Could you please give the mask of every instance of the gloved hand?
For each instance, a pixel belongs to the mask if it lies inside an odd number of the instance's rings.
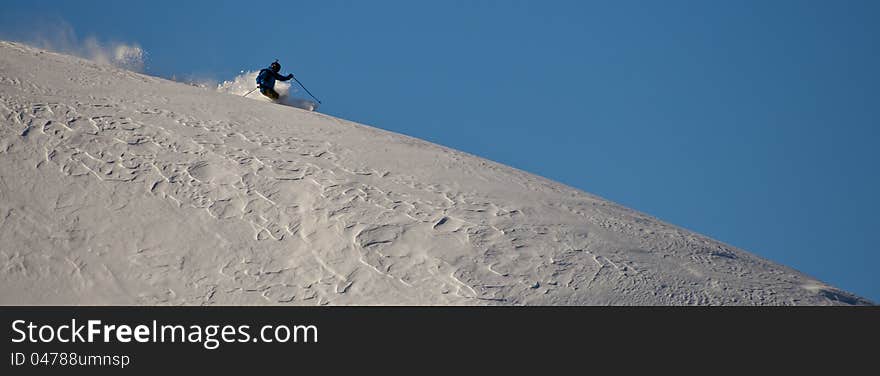
[[[287,78],[290,79],[294,78],[294,75],[291,73],[290,75],[289,73]]]

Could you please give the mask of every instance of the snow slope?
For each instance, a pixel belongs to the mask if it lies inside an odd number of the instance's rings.
[[[12,43],[0,42],[0,279],[0,304],[527,304],[865,304],[870,303],[789,268],[561,184],[442,146],[320,114],[202,89]]]

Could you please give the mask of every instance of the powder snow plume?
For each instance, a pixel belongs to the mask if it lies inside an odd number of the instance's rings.
[[[255,90],[256,86],[256,78],[259,73],[258,71],[241,71],[239,75],[232,80],[222,82],[216,87],[219,92],[242,96],[252,99],[271,102],[271,100]],[[284,82],[276,81],[275,89],[280,95],[277,103],[306,110],[313,111],[317,109],[318,103],[309,100],[296,97],[304,95],[298,87],[291,85],[291,81]]]
[[[87,57],[94,61],[101,63],[111,64],[124,69],[140,72],[144,70],[146,52],[137,44],[128,45],[130,44],[115,43],[107,45],[100,44],[96,39],[91,38],[86,40],[86,46],[88,53]]]
[[[36,29],[19,38],[15,38],[27,43],[44,49],[85,58],[99,63],[113,65],[117,67],[137,72],[144,72],[147,53],[139,44],[110,41],[102,41],[93,35],[80,40],[73,27],[63,20],[42,21]]]

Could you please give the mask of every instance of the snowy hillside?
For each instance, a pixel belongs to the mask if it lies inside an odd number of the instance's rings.
[[[0,42],[0,277],[0,304],[527,304],[866,304],[865,300],[825,284],[792,269],[552,181],[438,145],[320,114],[194,87],[7,42]]]

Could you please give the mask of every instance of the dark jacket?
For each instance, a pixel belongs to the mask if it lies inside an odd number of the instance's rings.
[[[287,81],[293,78],[292,74],[286,75],[288,76],[283,76],[276,72],[268,68],[265,68],[260,71],[256,79],[258,86],[262,88],[274,88],[275,82],[276,80],[283,81]]]

